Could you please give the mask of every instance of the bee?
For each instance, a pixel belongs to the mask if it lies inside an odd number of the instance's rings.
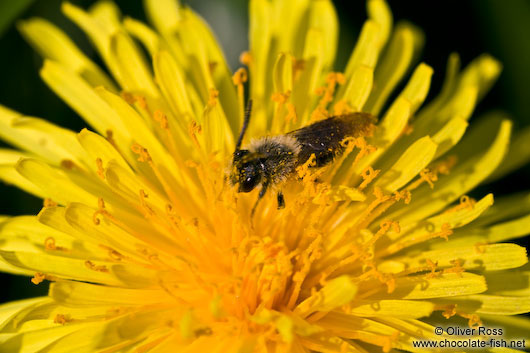
[[[233,186],[238,185],[238,192],[248,193],[261,184],[261,187],[258,198],[253,207],[251,213],[251,219],[259,202],[270,188],[276,188],[295,175],[296,168],[304,164],[314,155],[315,161],[313,168],[325,167],[344,152],[345,147],[342,141],[349,137],[353,138],[371,135],[375,127],[376,118],[368,113],[359,112],[333,116],[324,120],[315,122],[309,125],[282,135],[264,137],[253,141],[245,149],[241,149],[242,140],[249,125],[252,107],[252,100],[249,100],[245,112],[243,125],[233,154],[230,181]],[[277,190],[277,205],[279,210],[285,207],[285,200],[281,190]]]

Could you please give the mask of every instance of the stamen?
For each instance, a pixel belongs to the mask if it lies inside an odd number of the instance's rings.
[[[92,261],[88,260],[86,261],[85,262],[85,266],[88,268],[97,272],[107,273],[109,272],[108,268],[104,265],[95,265]]]
[[[293,123],[297,121],[297,115],[295,106],[291,103],[287,103],[286,108],[287,106],[288,113],[285,118],[287,124]]]
[[[452,317],[457,314],[456,307],[457,309],[457,304],[451,304],[446,306],[442,314],[446,319],[450,319]],[[443,310],[443,307],[442,308]]]
[[[56,242],[54,238],[52,237],[47,237],[44,242],[44,244],[45,250],[54,251],[52,250],[61,251],[67,251],[67,249],[63,247],[59,246],[56,246]]]
[[[489,243],[477,242],[474,246],[475,251],[480,254],[482,254],[486,252],[486,247],[488,244]]]
[[[219,91],[214,88],[210,88],[209,91],[209,99],[207,104],[210,108],[214,107],[217,103],[217,100],[219,95]]]
[[[381,170],[374,170],[372,166],[368,166],[368,167],[364,169],[361,173],[361,177],[363,178],[363,182],[358,186],[359,190],[362,190],[366,188],[379,174]]]
[[[253,61],[253,58],[249,51],[245,51],[241,53],[239,59],[240,63],[247,66],[248,67],[250,67]]]
[[[103,181],[105,178],[105,173],[103,165],[103,162],[101,158],[96,158],[97,174]]]
[[[237,87],[237,89],[239,108],[240,122],[242,122],[244,118],[245,105],[244,98],[244,84],[248,79],[248,75],[246,69],[242,68],[239,68],[232,77],[233,84]]]
[[[76,166],[76,165],[73,160],[67,159],[62,159],[60,163],[61,167],[65,169],[70,170],[74,169]]]
[[[481,326],[482,326],[482,322],[480,318],[477,314],[457,313],[457,315],[462,317],[468,319],[468,324],[470,328],[474,328],[476,329]]]
[[[151,207],[147,204],[146,200],[148,196],[143,189],[140,189],[139,194],[141,209],[143,213],[146,218],[150,218],[155,215],[155,213]]]
[[[99,244],[99,247],[103,249],[108,251],[108,254],[111,259],[117,261],[121,261],[125,258],[124,257],[121,253],[110,247],[102,244]]]
[[[111,129],[107,129],[109,130],[106,130],[106,138],[109,143],[118,151],[120,151],[119,150],[115,141],[113,137],[113,131]]]
[[[31,282],[36,285],[37,285],[41,283],[46,279],[46,275],[42,273],[38,272],[37,272],[31,280]]]
[[[196,134],[200,134],[202,132],[202,128],[201,125],[197,124],[197,122],[192,120],[188,126],[188,133],[196,147],[199,149],[201,148],[200,145],[199,141],[196,135]]]
[[[305,63],[306,63],[304,59],[297,59],[293,57],[292,60],[293,82],[296,82],[300,75],[303,71],[305,68]]]
[[[125,91],[121,91],[120,94],[121,98],[127,102],[128,104],[133,105],[135,101],[134,95],[129,92]]]
[[[463,262],[461,259],[454,259],[456,260],[451,260],[450,262],[453,266],[452,268],[444,269],[443,273],[453,273],[457,274],[461,277],[462,277],[462,273],[466,271],[465,270],[462,266]]]
[[[153,119],[160,124],[160,127],[165,130],[169,128],[169,125],[167,116],[162,111],[157,109],[157,110],[154,111],[153,115]]]
[[[342,99],[340,100],[334,104],[333,109],[334,115],[339,115],[348,114],[353,112],[353,109],[346,100]]]
[[[43,207],[46,208],[50,208],[58,206],[58,203],[49,198],[45,198],[43,202]]]
[[[73,321],[69,314],[57,314],[54,319],[54,323],[64,325],[69,322]]]
[[[135,143],[132,144],[131,149],[135,154],[139,155],[138,159],[137,160],[141,162],[151,162],[152,160],[150,155],[147,149],[143,147],[139,144],[135,142]]]

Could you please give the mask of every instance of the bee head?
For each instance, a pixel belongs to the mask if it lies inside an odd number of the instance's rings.
[[[243,164],[239,170],[239,182],[238,180],[239,185],[238,192],[244,192],[246,193],[252,191],[261,181],[262,176],[260,167],[257,161],[252,161]]]
[[[252,158],[258,156],[254,156],[247,150],[238,150],[234,152],[233,161],[233,168],[231,178],[232,185],[239,184],[238,192],[244,192],[246,193],[251,191],[261,182],[262,176],[262,169],[258,158]]]

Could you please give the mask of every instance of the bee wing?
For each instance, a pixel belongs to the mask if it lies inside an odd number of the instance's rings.
[[[308,160],[313,153],[316,157],[317,167],[322,166],[330,162],[335,156],[343,151],[344,147],[340,144],[346,137],[357,137],[370,135],[373,130],[376,119],[371,114],[358,112],[350,114],[341,115],[322,120],[297,130],[288,133],[288,135],[295,137],[300,146],[300,150],[298,163],[301,164]]]

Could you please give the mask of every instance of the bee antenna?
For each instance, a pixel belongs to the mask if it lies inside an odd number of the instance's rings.
[[[236,152],[239,151],[241,146],[244,135],[248,127],[250,119],[252,107],[252,99],[248,99],[247,106],[245,111],[243,124],[235,149]]]

